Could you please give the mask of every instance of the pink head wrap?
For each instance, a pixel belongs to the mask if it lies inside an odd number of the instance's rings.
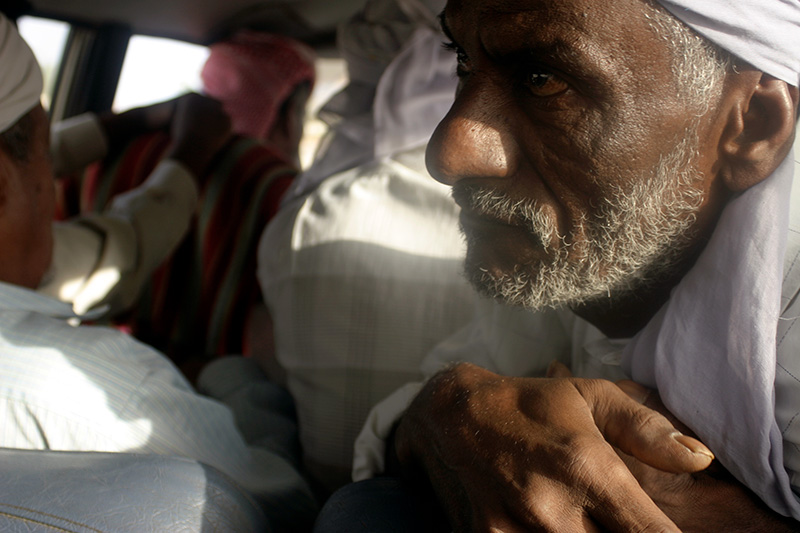
[[[206,94],[221,101],[231,118],[234,133],[264,139],[269,135],[281,105],[301,83],[306,82],[313,86],[315,75],[313,59],[315,54],[309,47],[290,38],[248,30],[244,30],[225,40],[211,45],[209,57],[201,73]]]

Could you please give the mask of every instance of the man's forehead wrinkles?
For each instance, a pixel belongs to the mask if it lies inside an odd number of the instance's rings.
[[[534,14],[547,8],[538,0],[509,1],[505,0],[485,1],[463,0],[449,0],[440,16],[442,28],[447,32],[456,33],[473,30],[485,24],[491,19],[500,19],[526,12]]]
[[[581,48],[600,45],[615,48],[615,42],[625,38],[628,24],[638,25],[632,20],[637,18],[629,7],[621,7],[622,11],[616,11],[606,5],[584,0],[563,1],[549,0],[450,0],[442,14],[443,27],[457,38],[473,32],[480,34],[483,40],[492,39],[500,43],[512,36],[515,41],[524,33],[537,40],[560,39]],[[619,20],[621,13],[634,15],[631,20],[624,23]],[[625,6],[630,2],[619,0],[618,5]],[[537,44],[531,40],[531,45]]]
[[[497,67],[510,75],[523,75],[525,66],[549,68],[566,79],[578,93],[598,103],[620,102],[622,98],[632,101],[627,93],[638,91],[637,101],[643,101],[659,86],[672,80],[669,68],[660,69],[669,60],[668,45],[654,35],[647,22],[639,0],[614,0],[601,4],[586,0],[449,0],[445,11],[444,24],[450,31],[452,40],[461,47],[472,62],[472,70]]]
[[[489,23],[481,34],[481,41],[487,53],[499,64],[509,65],[540,62],[562,70],[566,73],[586,81],[610,80],[617,77],[627,69],[620,60],[622,56],[616,48],[616,43],[609,43],[597,38],[561,20],[544,22],[533,22],[521,18],[517,25],[518,31],[508,33],[499,31]]]
[[[515,23],[515,32],[502,32],[490,22],[485,26],[485,30],[481,32],[481,40],[488,52],[494,55],[516,54],[521,52],[533,55],[547,55],[570,61],[577,61],[583,58],[589,39],[576,30],[561,23],[532,22],[528,19],[521,18]]]
[[[468,2],[450,2],[440,16],[442,28],[447,36],[459,43],[469,33],[476,32],[483,47],[492,55],[515,54],[524,49],[529,50],[529,54],[542,54],[570,62],[577,62],[587,58],[587,51],[592,50],[596,52],[602,49],[598,38],[602,39],[602,35],[593,35],[590,26],[591,13],[586,10],[575,11],[539,0],[529,0],[525,2],[490,2],[470,7]]]

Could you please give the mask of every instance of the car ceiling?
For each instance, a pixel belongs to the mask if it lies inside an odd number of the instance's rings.
[[[363,4],[364,0],[102,0],[29,0],[36,14],[90,25],[113,24],[123,24],[129,26],[134,33],[168,37],[199,43],[208,43],[236,28],[245,27],[286,34],[306,41],[312,44],[327,42],[331,39],[338,23],[353,14]]]

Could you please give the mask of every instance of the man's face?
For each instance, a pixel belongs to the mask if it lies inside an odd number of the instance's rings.
[[[0,243],[4,250],[5,258],[0,264],[0,280],[32,288],[37,287],[51,262],[52,250],[52,225],[54,213],[54,184],[49,152],[49,126],[45,111],[39,106],[31,112],[34,123],[30,154],[27,161],[20,162],[0,152],[3,177],[2,203],[0,207]]]
[[[435,133],[428,148],[428,167],[435,179],[452,184],[454,197],[462,208],[461,222],[468,241],[467,271],[474,284],[489,295],[534,308],[579,303],[620,291],[632,290],[673,263],[673,255],[684,250],[697,217],[706,205],[710,194],[713,158],[695,155],[715,151],[698,140],[709,134],[708,119],[697,120],[697,111],[681,96],[671,68],[673,58],[669,46],[652,28],[647,18],[654,11],[640,0],[450,0],[442,20],[458,55],[460,84],[455,103]]]

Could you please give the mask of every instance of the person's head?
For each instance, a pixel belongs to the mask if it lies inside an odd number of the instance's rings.
[[[726,199],[766,179],[789,153],[795,125],[798,89],[737,59],[693,32],[661,6],[648,0],[450,0],[442,15],[443,25],[458,55],[460,84],[454,105],[433,136],[428,149],[428,169],[436,179],[453,185],[453,195],[462,207],[462,225],[468,241],[467,274],[483,293],[532,308],[585,303],[646,288],[673,275],[709,234]]]
[[[39,102],[42,84],[41,73],[32,53],[9,21],[0,15],[0,67],[4,75],[0,78],[0,247],[3,252],[3,259],[0,263],[0,280],[32,288],[39,284],[50,263],[52,251],[52,223],[54,208],[53,177],[49,154],[49,122]]]
[[[233,131],[238,134],[269,141],[287,155],[296,157],[301,136],[306,104],[315,80],[314,53],[308,46],[291,38],[249,30],[242,30],[231,37],[211,45],[209,57],[201,71],[204,93],[222,102],[225,110],[231,118]]]

